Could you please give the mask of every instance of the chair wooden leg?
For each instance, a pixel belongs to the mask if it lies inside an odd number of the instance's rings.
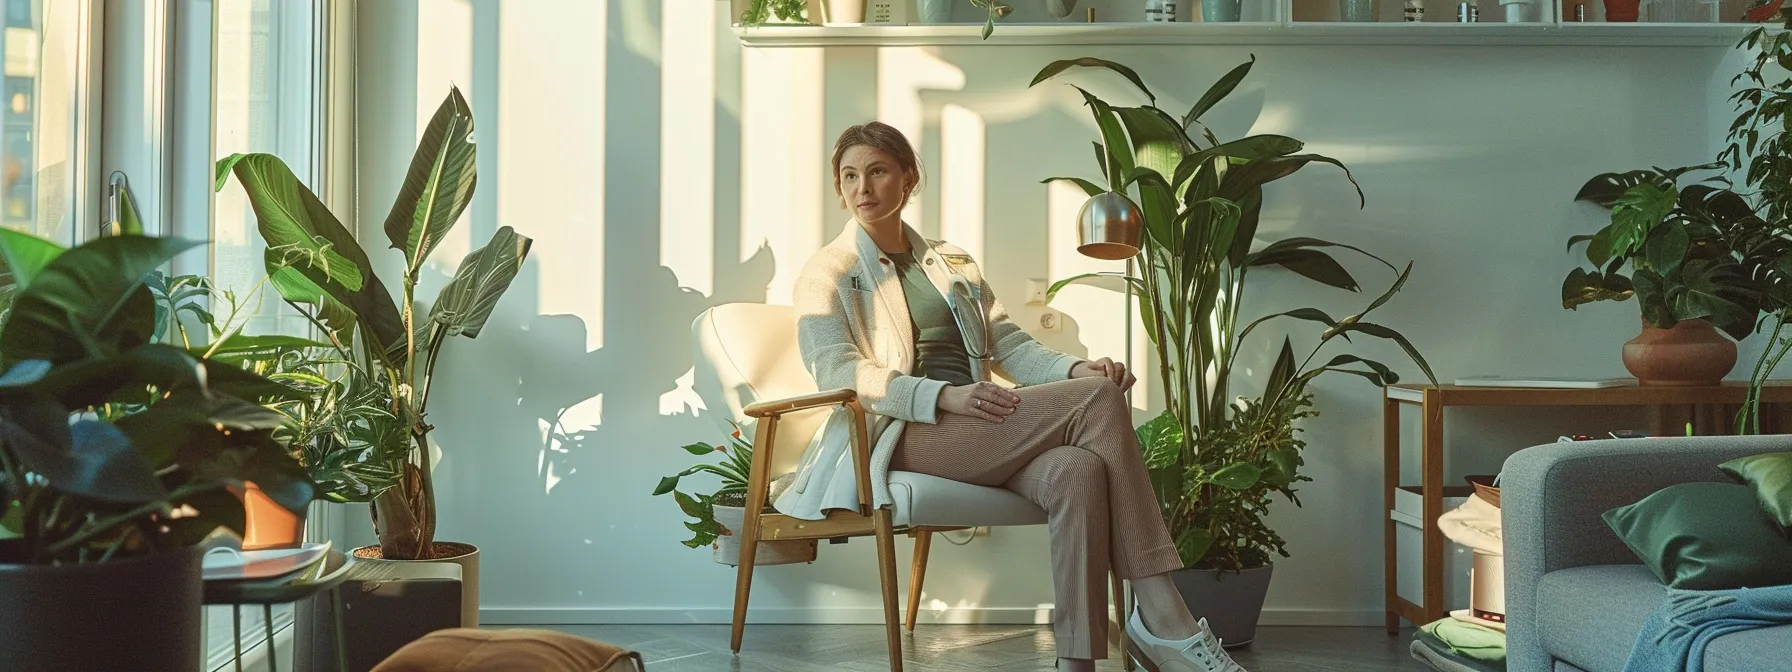
[[[891,672],[902,672],[901,626],[898,617],[898,585],[896,580],[895,567],[893,527],[890,508],[880,508],[873,513],[875,534],[877,545],[880,581],[882,590],[885,622]]]
[[[1133,672],[1135,664],[1128,650],[1128,639],[1125,628],[1129,611],[1123,584],[1117,573],[1110,573],[1111,578],[1115,618],[1118,629],[1118,639],[1123,669],[1127,672]]]
[[[740,551],[730,644],[732,653],[740,652],[756,554],[760,526],[757,515],[748,513],[742,526]]]
[[[918,530],[915,535],[915,544],[906,617],[907,630],[912,633],[915,629],[920,601],[929,555],[932,532],[927,530]]]

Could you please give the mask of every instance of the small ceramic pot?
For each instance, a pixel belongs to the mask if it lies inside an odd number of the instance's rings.
[[[1625,367],[1643,385],[1670,386],[1702,386],[1717,385],[1733,369],[1737,359],[1737,345],[1705,319],[1679,320],[1673,328],[1661,329],[1644,323],[1642,333],[1622,346],[1622,357]]]

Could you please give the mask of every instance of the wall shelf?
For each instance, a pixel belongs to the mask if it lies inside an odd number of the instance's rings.
[[[988,41],[980,39],[982,24],[777,26],[733,27],[745,47],[898,46],[1140,46],[1230,44],[1296,45],[1337,44],[1404,46],[1559,46],[1732,47],[1756,24],[1724,23],[1663,24],[1635,23],[1471,23],[1435,22],[1413,23],[1287,22],[1197,23],[1081,23],[999,24]]]

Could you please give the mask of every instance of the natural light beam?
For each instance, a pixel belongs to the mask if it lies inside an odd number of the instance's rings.
[[[498,99],[500,110],[492,143],[482,144],[480,152],[497,151],[498,176],[482,176],[481,191],[491,184],[498,197],[498,220],[538,239],[529,257],[539,276],[535,286],[537,311],[541,315],[574,315],[583,320],[587,350],[603,347],[606,239],[606,171],[607,11],[603,2],[567,4],[549,13],[526,3],[505,3],[500,7]],[[579,63],[575,74],[545,64]],[[646,221],[616,224],[646,226]]]
[[[878,119],[900,130],[918,150],[925,145],[926,112],[922,95],[925,90],[962,90],[966,78],[960,68],[939,58],[924,47],[883,47],[878,51]],[[925,194],[921,198],[913,199],[903,212],[904,220],[919,231],[927,232],[924,210]]]
[[[715,13],[694,10],[680,3],[663,3],[662,22],[663,58],[661,72],[660,176],[660,263],[673,271],[680,284],[709,296],[714,294],[715,86]]]
[[[742,215],[739,260],[746,261],[767,241],[779,263],[767,291],[766,303],[789,304],[794,281],[804,262],[820,247],[823,217],[847,218],[836,206],[828,166],[828,147],[823,138],[823,51],[817,48],[745,49],[742,59],[743,128],[742,149]]]
[[[469,101],[482,93],[472,89],[472,71],[473,9],[469,0],[418,0],[417,16],[416,113],[415,140],[420,140],[431,118],[448,93],[450,84],[458,86]],[[472,250],[470,208],[450,230],[428,262],[445,274],[452,274],[462,258]],[[243,4],[226,2],[222,5]]]
[[[941,223],[940,230],[941,238],[960,247],[977,259],[984,258],[984,237],[986,142],[984,121],[975,111],[956,105],[948,104],[942,108],[940,115],[941,164],[937,171]]]

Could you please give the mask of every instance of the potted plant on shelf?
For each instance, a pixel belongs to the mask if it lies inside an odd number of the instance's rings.
[[[469,543],[436,541],[436,508],[427,412],[438,358],[449,337],[477,337],[524,262],[532,241],[507,226],[499,228],[485,246],[467,255],[427,312],[422,311],[416,291],[428,259],[471,201],[476,180],[473,117],[462,94],[454,87],[429,121],[383,229],[390,243],[404,255],[397,303],[356,239],[279,158],[269,154],[232,155],[217,163],[218,188],[233,174],[242,185],[257,216],[258,229],[268,246],[267,268],[272,286],[366,372],[365,383],[378,389],[369,395],[396,420],[377,423],[381,451],[394,431],[402,433],[409,445],[384,466],[399,474],[396,486],[374,495],[372,513],[380,544],[354,550],[358,558],[388,561],[446,561],[462,565],[462,624],[477,626],[478,549]]]
[[[1585,257],[1592,269],[1574,268],[1563,281],[1562,305],[1570,310],[1594,301],[1638,299],[1643,332],[1622,347],[1626,368],[1644,385],[1715,385],[1734,367],[1737,354],[1735,341],[1754,331],[1761,297],[1732,244],[1733,216],[1753,216],[1735,194],[1711,185],[1723,183],[1720,176],[1681,188],[1679,178],[1695,171],[1716,169],[1719,163],[1672,169],[1650,169],[1597,175],[1586,183],[1575,197],[1610,209],[1610,223],[1594,234],[1571,236],[1568,247],[1586,242]]]
[[[1330,372],[1358,375],[1380,386],[1397,382],[1398,375],[1384,364],[1347,353],[1318,361],[1319,352],[1339,339],[1362,336],[1392,340],[1435,383],[1431,370],[1416,348],[1396,330],[1364,319],[1401,289],[1411,273],[1357,247],[1306,237],[1282,239],[1253,249],[1266,185],[1315,162],[1343,165],[1327,156],[1301,153],[1304,144],[1290,137],[1261,134],[1223,143],[1199,122],[1203,114],[1231,94],[1255,61],[1240,65],[1221,78],[1179,119],[1156,107],[1154,95],[1131,68],[1096,58],[1052,62],[1035,76],[1035,85],[1074,67],[1106,68],[1123,76],[1145,94],[1146,105],[1119,108],[1079,88],[1101,131],[1096,158],[1105,186],[1079,178],[1047,178],[1076,182],[1093,199],[1119,200],[1137,212],[1145,227],[1137,275],[1089,274],[1057,281],[1048,291],[1048,298],[1070,283],[1119,275],[1136,303],[1154,351],[1165,411],[1138,429],[1153,488],[1184,566],[1175,579],[1193,613],[1207,618],[1228,647],[1252,640],[1276,555],[1287,557],[1282,538],[1262,520],[1275,493],[1295,502],[1304,445],[1296,436],[1298,421],[1311,415],[1310,381]],[[1357,279],[1325,251],[1330,248],[1351,249],[1398,272],[1388,287],[1360,312],[1336,318],[1317,308],[1296,308],[1239,325],[1246,278],[1253,269],[1278,267],[1330,287],[1359,292]],[[1297,359],[1292,339],[1285,337],[1259,397],[1234,396],[1234,370],[1251,334],[1271,320],[1290,318],[1322,326],[1310,351]]]
[[[682,511],[695,520],[685,522],[684,526],[693,533],[693,538],[680,542],[689,548],[712,547],[716,563],[733,566],[739,564],[739,540],[734,534],[745,522],[745,502],[753,451],[751,442],[743,438],[739,427],[735,424],[728,446],[695,443],[683,446],[683,450],[698,457],[723,456],[718,464],[701,463],[660,480],[652,494],[656,496],[671,494]],[[755,565],[812,562],[816,556],[815,540],[762,541],[756,552]],[[721,486],[712,494],[689,494],[677,489],[682,478],[705,472],[721,477]]]
[[[252,401],[262,397],[299,398],[302,392],[227,365],[203,360],[158,337],[156,304],[145,275],[198,243],[137,235],[108,236],[70,249],[22,233],[0,229],[0,255],[16,292],[0,332],[0,643],[0,670],[194,669],[201,664],[201,543],[221,527],[242,533],[245,508],[231,490],[250,480],[287,511],[301,511],[313,497],[312,482],[272,436],[280,417]]]

